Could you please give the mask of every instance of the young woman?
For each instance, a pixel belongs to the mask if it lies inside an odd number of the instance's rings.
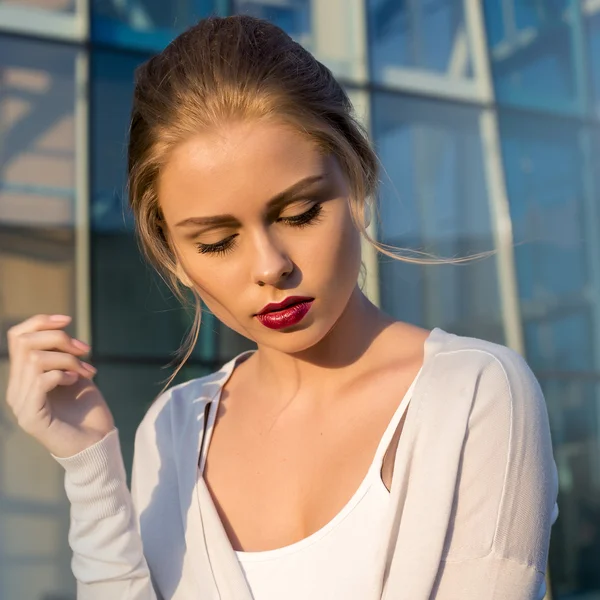
[[[146,253],[177,291],[186,285],[223,323],[255,342],[258,350],[240,355],[214,374],[170,388],[152,404],[136,433],[131,495],[127,488],[117,429],[104,399],[91,380],[96,370],[80,359],[90,348],[63,332],[68,316],[37,315],[9,331],[11,369],[7,399],[23,429],[38,439],[64,467],[66,491],[72,506],[70,540],[79,599],[268,600],[428,600],[532,600],[542,596],[551,525],[556,514],[557,479],[544,400],[534,376],[521,358],[505,347],[394,321],[369,302],[358,286],[361,235],[366,235],[367,201],[376,193],[377,159],[353,116],[348,98],[328,70],[274,25],[247,17],[203,19],[138,70],[129,141],[129,190],[139,235]]]

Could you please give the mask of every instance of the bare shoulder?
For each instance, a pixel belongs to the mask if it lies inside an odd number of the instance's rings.
[[[389,325],[380,335],[376,343],[378,351],[393,359],[403,363],[409,361],[413,360],[417,362],[422,362],[424,357],[425,345],[432,331],[404,322],[398,321]]]

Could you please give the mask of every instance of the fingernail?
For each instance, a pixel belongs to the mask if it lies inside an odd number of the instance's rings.
[[[81,363],[84,368],[94,374],[98,373],[97,372],[97,369],[90,364],[87,363],[82,361]]]
[[[67,315],[60,315],[56,314],[49,317],[49,320],[57,322],[62,322],[67,321],[71,319],[71,317]]]
[[[76,339],[72,339],[72,343],[73,345],[81,350],[88,351],[91,347],[87,344],[86,343]]]

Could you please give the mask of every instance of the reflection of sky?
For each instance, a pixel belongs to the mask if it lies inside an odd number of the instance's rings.
[[[434,72],[447,72],[457,35],[464,27],[464,19],[462,3],[454,0],[424,0],[412,6],[418,6],[417,12],[406,2],[399,0],[368,0],[368,12],[372,67],[376,78],[381,79],[387,67],[403,67],[418,66]],[[469,71],[463,75],[470,75]]]
[[[592,80],[593,98],[595,114],[600,119],[600,11],[596,15],[588,18],[588,38],[589,50],[588,55],[590,58],[589,72]]]
[[[573,43],[576,34],[567,17],[573,0],[549,0],[539,3],[516,1],[501,3],[494,0],[485,0],[484,6],[496,96],[500,102],[515,105],[561,112],[579,114],[582,106],[581,98],[577,97],[576,69],[574,64]]]
[[[580,292],[586,281],[582,205],[582,159],[578,146],[577,131],[566,125],[529,116],[507,115],[500,120],[508,192],[511,203],[511,213],[516,242],[526,242],[517,248],[520,295],[523,299]]]
[[[290,35],[298,40],[306,40],[310,36],[311,30],[311,21],[310,0],[267,0],[263,1],[245,0],[235,0],[234,7],[236,12],[247,14],[258,18],[267,19],[283,29]]]
[[[477,124],[478,111],[469,107],[451,106],[433,101],[415,100],[377,93],[373,102],[374,133],[378,151],[385,169],[382,175],[381,196],[382,236],[387,239],[406,237],[427,238],[428,243],[469,238],[484,239],[490,235],[489,211],[483,174],[482,151]]]
[[[75,52],[74,48],[0,36],[0,222],[16,225],[53,226],[69,226],[73,225],[74,194],[73,183],[75,134],[74,129],[74,74]]]
[[[144,56],[134,55],[130,56],[122,52],[99,51],[92,54],[92,94],[91,131],[92,147],[91,151],[92,165],[92,227],[97,230],[122,230],[125,222],[131,227],[131,220],[126,210],[126,199],[125,188],[127,161],[126,139],[130,116],[134,69],[143,60]]]

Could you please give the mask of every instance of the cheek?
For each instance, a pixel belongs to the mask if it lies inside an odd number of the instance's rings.
[[[353,288],[358,278],[361,258],[361,249],[360,234],[355,227],[347,210],[345,210],[330,220],[330,224],[322,229],[317,244],[312,245],[309,258],[312,269],[322,285],[330,285],[336,287]]]
[[[204,256],[198,257],[194,256],[181,257],[185,270],[203,302],[215,316],[230,326],[235,318],[235,299],[241,297],[241,290],[236,289],[236,285],[243,279],[235,272],[236,262],[218,257],[213,258]]]
[[[349,209],[346,208],[336,230],[337,235],[332,236],[335,254],[335,259],[339,268],[345,272],[354,270],[359,268],[361,256],[361,239],[360,234],[353,222]]]

